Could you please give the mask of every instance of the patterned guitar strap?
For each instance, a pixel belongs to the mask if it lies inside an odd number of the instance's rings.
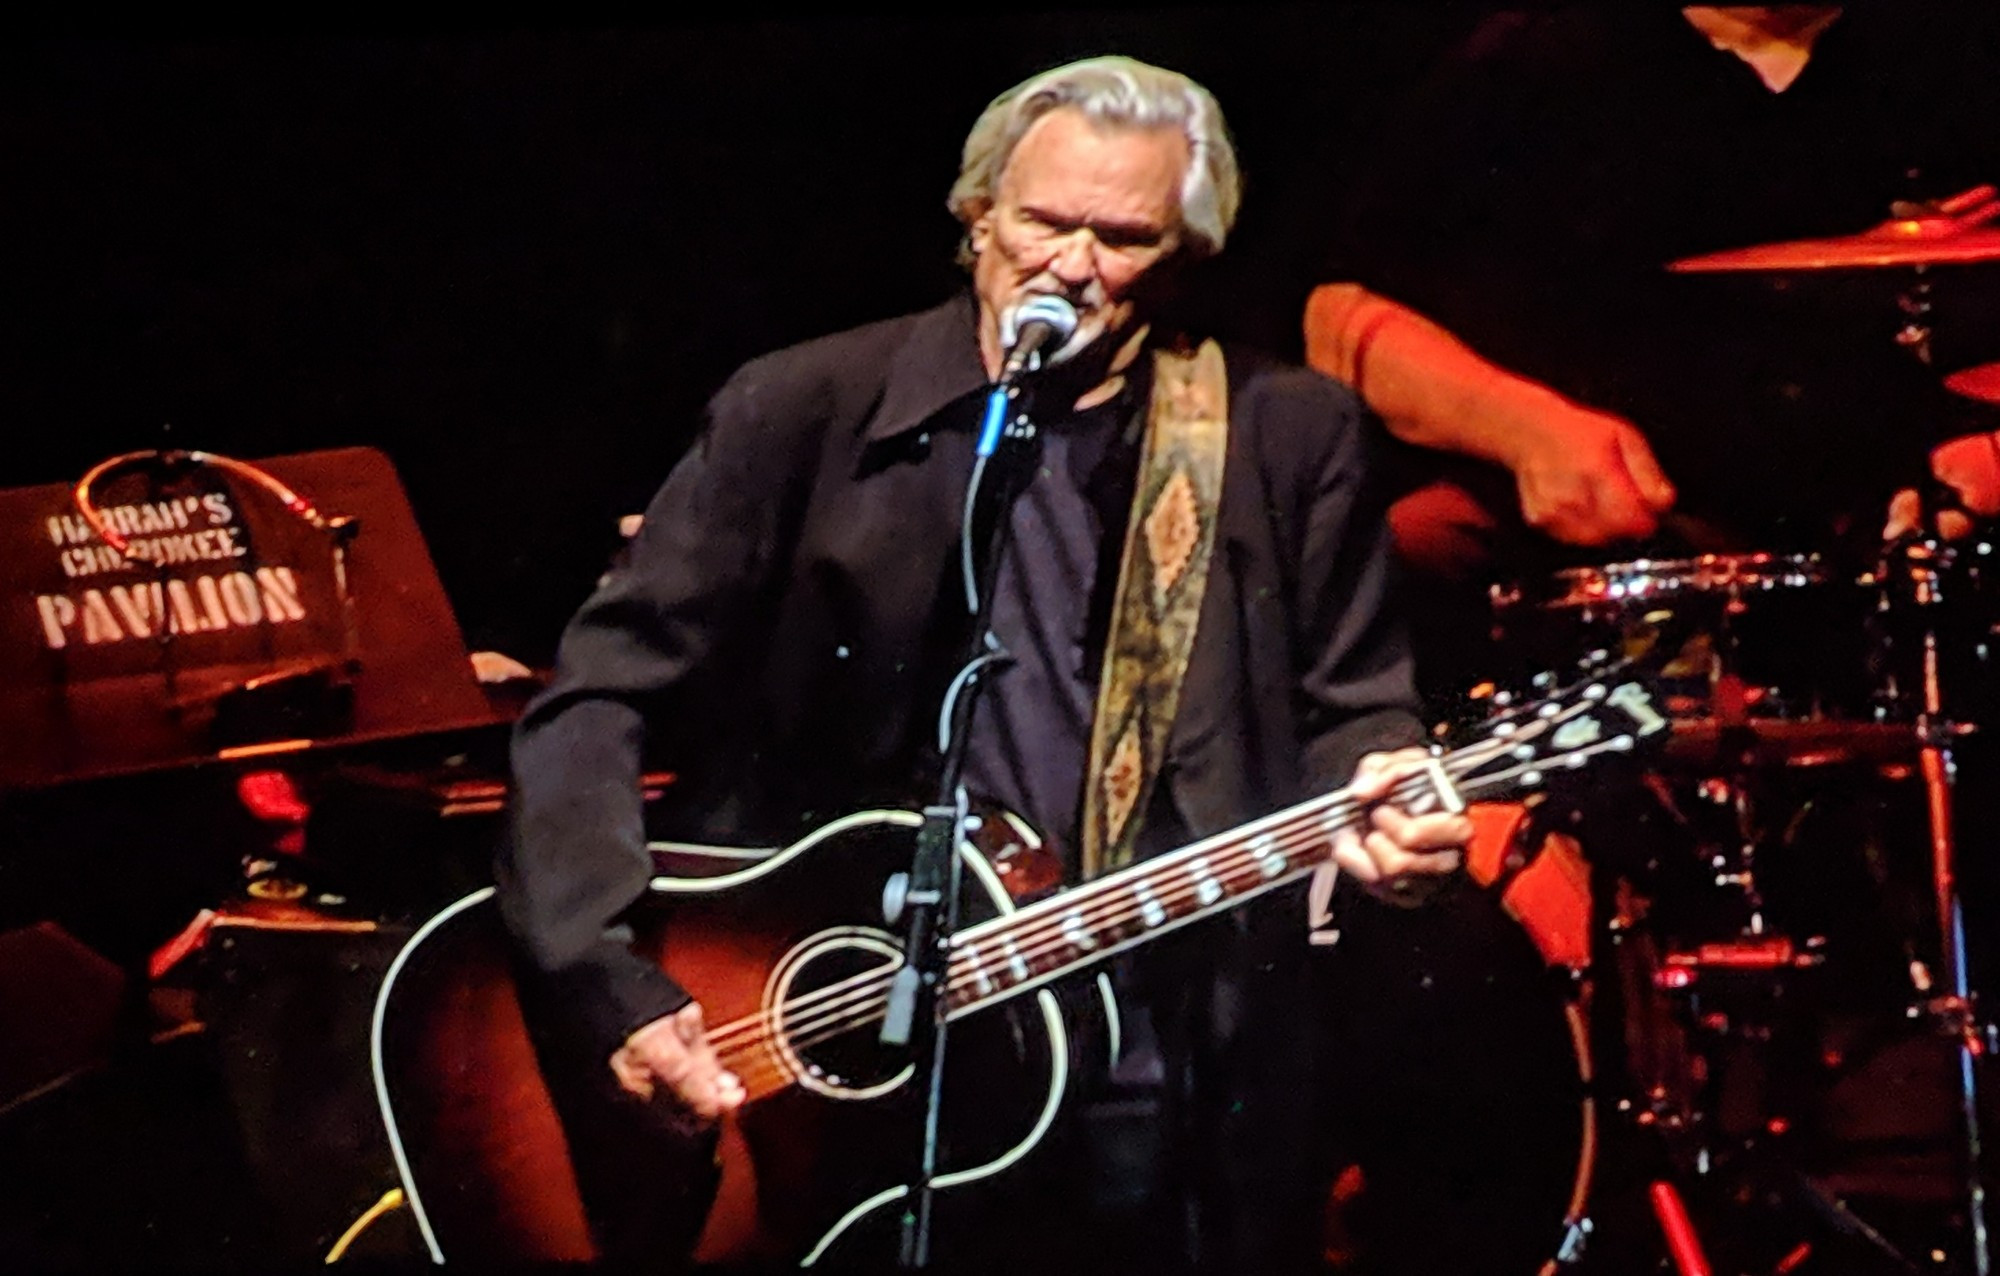
[[[1089,879],[1130,864],[1142,818],[1159,776],[1195,636],[1213,548],[1226,457],[1228,389],[1223,355],[1214,341],[1192,349],[1157,349],[1143,458],[1124,549],[1095,710],[1081,833],[1083,875]]]

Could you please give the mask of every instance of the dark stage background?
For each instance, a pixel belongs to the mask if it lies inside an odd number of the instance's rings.
[[[1300,311],[1330,237],[1329,208],[1365,163],[1384,106],[1498,4],[1346,3],[968,10],[966,16],[806,15],[752,2],[700,24],[594,16],[524,28],[348,17],[114,30],[50,30],[0,43],[0,489],[71,480],[108,454],[169,444],[252,458],[355,445],[380,447],[397,466],[468,641],[540,664],[614,548],[616,516],[640,509],[692,438],[704,400],[743,359],[794,341],[930,304],[958,284],[957,227],[943,206],[965,132],[990,96],[1036,71],[1090,53],[1123,52],[1183,70],[1214,89],[1228,113],[1248,178],[1245,212],[1227,253],[1194,277],[1185,315],[1194,325],[1296,356]],[[33,1181],[0,1210],[0,1252],[31,1268],[133,1264],[246,1269],[311,1260],[390,1183],[359,1046],[375,979],[402,936],[399,921],[362,940],[266,935],[215,945],[198,969],[210,1032],[137,1053],[0,1125],[0,1162],[37,1166]],[[0,826],[0,940],[52,915],[97,953],[112,986],[199,909],[241,890],[243,848],[270,840],[236,803],[232,774],[213,768],[65,792]],[[416,917],[485,865],[494,826],[476,819],[451,827],[396,785],[366,774],[321,781],[311,872],[350,876],[355,914]],[[1384,1001],[1432,973],[1452,936],[1382,984]],[[151,1020],[128,980],[120,1031],[142,1042]],[[407,1216],[381,1233],[383,1255],[416,1254]],[[67,1010],[79,999],[23,962],[27,980]],[[1879,1107],[1880,1073],[1856,1072],[1857,1110]],[[1499,1087],[1496,1052],[1465,1050]],[[1381,1105],[1403,1120],[1428,1097]]]
[[[470,641],[541,661],[612,548],[614,516],[641,507],[691,437],[705,396],[744,358],[793,341],[928,304],[956,284],[956,225],[942,207],[965,131],[990,96],[1036,70],[1094,52],[1123,52],[1185,70],[1218,93],[1237,135],[1250,186],[1238,238],[1192,292],[1191,310],[1219,331],[1291,353],[1320,245],[1316,225],[1379,101],[1490,7],[1343,4],[1044,11],[970,17],[806,16],[751,7],[740,20],[505,29],[366,27],[249,31],[185,28],[108,38],[56,33],[0,52],[0,244],[1,487],[70,480],[107,454],[169,442],[249,458],[358,443],[382,448],[395,460]]]

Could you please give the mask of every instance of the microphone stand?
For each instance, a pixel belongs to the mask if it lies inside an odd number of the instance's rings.
[[[957,925],[961,862],[956,850],[976,828],[962,783],[969,729],[987,672],[1004,667],[1009,658],[991,632],[993,590],[1009,540],[1009,510],[1033,476],[1040,451],[1039,433],[1028,415],[1022,383],[1026,360],[1013,358],[988,395],[960,538],[967,606],[973,620],[967,657],[947,692],[939,719],[941,766],[936,800],[925,807],[909,874],[892,878],[885,893],[885,915],[891,927],[904,922],[904,964],[892,978],[881,1042],[908,1049],[917,1075],[925,1079],[925,1104],[917,1170],[906,1193],[901,1223],[900,1268],[928,1267],[949,1009],[946,985],[951,937]]]

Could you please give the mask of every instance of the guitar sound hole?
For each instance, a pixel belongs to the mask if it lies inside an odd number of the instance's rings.
[[[775,1012],[791,1063],[803,1087],[839,1098],[869,1098],[897,1088],[910,1074],[907,1062],[879,1040],[889,980],[901,963],[900,951],[884,934],[856,929],[818,935],[790,953],[777,970]]]

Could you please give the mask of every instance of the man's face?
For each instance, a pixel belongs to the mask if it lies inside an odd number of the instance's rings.
[[[976,255],[972,276],[980,304],[980,339],[990,375],[998,373],[1000,316],[1031,295],[1059,295],[1076,307],[1080,320],[1077,332],[1052,359],[1066,359],[1106,334],[1128,330],[1148,288],[1141,286],[1152,271],[1173,256],[1180,239],[1179,193],[1191,152],[1179,129],[1100,126],[1074,108],[1060,108],[1038,119],[1017,144],[1000,178],[994,204],[970,225],[970,243]]]

